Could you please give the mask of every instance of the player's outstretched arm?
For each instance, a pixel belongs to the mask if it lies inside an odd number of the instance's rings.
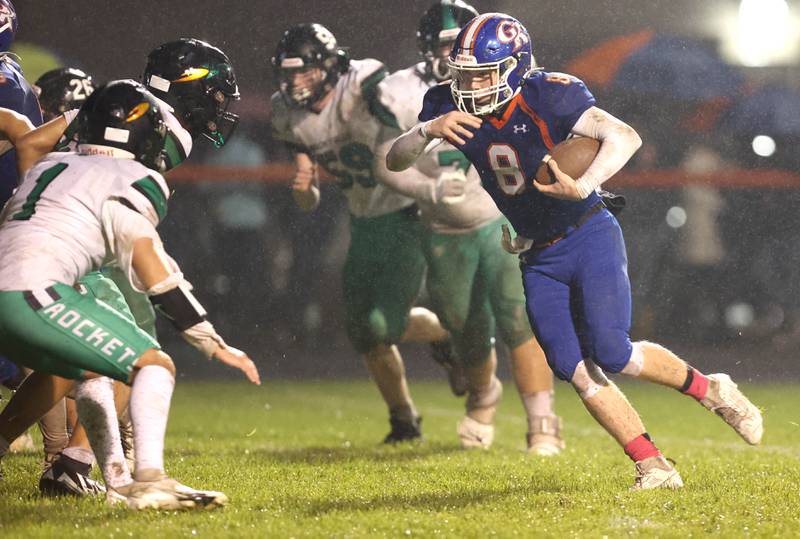
[[[258,371],[254,363],[245,353],[226,344],[216,332],[212,324],[205,319],[206,312],[192,294],[190,285],[184,280],[181,272],[172,267],[158,240],[151,236],[134,239],[132,246],[131,266],[142,285],[147,289],[147,293],[151,300],[172,322],[190,344],[206,355],[243,372],[249,381],[257,385],[261,383]]]
[[[317,208],[320,202],[320,196],[318,172],[317,165],[308,154],[301,152],[295,153],[296,174],[292,182],[292,194],[296,204],[304,211],[311,211]]]
[[[427,135],[425,128],[427,121],[416,125],[392,142],[386,155],[385,162],[386,167],[389,171],[400,172],[410,168],[423,153],[428,145],[433,139]]]
[[[388,155],[396,141],[391,138],[395,134],[384,131],[382,135],[386,139],[377,145],[375,152],[376,159],[375,164],[377,176],[383,184],[396,191],[415,200],[430,203],[436,204],[442,201],[446,202],[464,194],[466,183],[462,175],[462,179],[455,179],[450,176],[444,175],[437,178],[432,178],[425,175],[416,168],[394,171],[388,168]]]
[[[455,145],[462,145],[473,136],[471,129],[479,129],[483,121],[475,116],[459,111],[452,111],[430,121],[418,124],[402,135],[395,141],[387,156],[386,162],[388,170],[401,171],[410,167],[420,156],[431,141],[438,138],[445,139]]]
[[[52,151],[64,133],[68,125],[68,119],[62,115],[28,132],[21,137],[16,144],[17,158],[17,165],[20,176],[24,175],[30,168],[34,164],[48,153]]]

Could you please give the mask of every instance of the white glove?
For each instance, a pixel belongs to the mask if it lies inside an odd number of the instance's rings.
[[[501,243],[505,251],[511,254],[519,254],[528,250],[532,247],[533,241],[522,236],[517,236],[512,240],[511,235],[508,225],[503,224],[502,227],[502,236]]]
[[[444,172],[440,175],[436,183],[435,190],[435,198],[434,203],[441,202],[448,205],[460,203],[465,199],[466,183],[467,179],[465,174],[461,171],[456,170]]]

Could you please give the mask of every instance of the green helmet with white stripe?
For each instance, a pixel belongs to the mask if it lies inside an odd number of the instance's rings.
[[[430,7],[420,19],[417,34],[418,47],[425,61],[427,74],[439,81],[446,80],[450,78],[447,60],[451,47],[461,28],[465,26],[467,22],[479,14],[475,8],[461,0],[441,0]]]

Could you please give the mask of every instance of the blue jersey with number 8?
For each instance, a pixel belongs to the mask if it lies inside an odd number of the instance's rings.
[[[483,124],[464,145],[457,145],[479,172],[483,186],[519,234],[538,242],[547,241],[562,234],[601,199],[595,192],[583,201],[560,200],[540,193],[533,185],[533,180],[542,159],[553,146],[565,140],[576,122],[584,112],[595,104],[594,98],[582,81],[569,75],[539,71],[528,76],[520,91],[498,115],[482,116]],[[427,121],[457,109],[447,84],[432,87],[426,94],[419,120]]]

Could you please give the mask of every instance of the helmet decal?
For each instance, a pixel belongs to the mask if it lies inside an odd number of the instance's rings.
[[[149,103],[145,101],[138,104],[131,110],[127,116],[125,121],[129,123],[134,121],[144,115],[150,107]]]
[[[187,68],[183,73],[181,77],[171,82],[187,82],[197,80],[205,77],[209,75],[209,69],[205,68]]]

